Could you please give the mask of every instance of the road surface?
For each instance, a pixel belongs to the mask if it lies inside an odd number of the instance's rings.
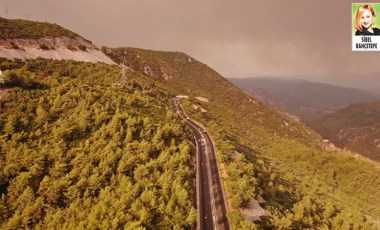
[[[216,158],[215,148],[208,133],[194,121],[187,117],[182,107],[179,102],[178,98],[173,98],[174,104],[181,117],[185,119],[188,125],[193,131],[195,137],[197,152],[197,189],[198,223],[198,229],[203,230],[215,229],[222,230],[228,230],[229,226],[226,214],[226,202],[224,198],[222,184],[218,169],[218,166]]]

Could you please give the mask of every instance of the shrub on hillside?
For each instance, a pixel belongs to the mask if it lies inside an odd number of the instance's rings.
[[[40,46],[40,49],[45,50],[49,50],[49,47],[47,45],[43,43],[44,44],[40,44],[39,48]]]
[[[10,42],[11,47],[14,49],[18,49],[19,48],[17,44],[14,43],[16,42]]]
[[[87,47],[85,45],[81,44],[77,46],[79,47],[78,48],[83,51],[86,51],[87,49]]]
[[[34,73],[31,72],[27,70],[21,69],[17,70],[10,70],[5,72],[3,76],[4,84],[7,86],[11,87],[32,88],[40,88],[44,85],[40,83]]]
[[[73,51],[76,50],[77,50],[73,45],[69,44],[65,47],[68,49]]]

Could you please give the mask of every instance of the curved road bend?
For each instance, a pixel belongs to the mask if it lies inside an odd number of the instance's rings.
[[[197,186],[198,202],[197,200],[198,208],[198,229],[203,230],[215,229],[222,230],[229,230],[229,226],[226,214],[226,203],[224,199],[222,184],[218,169],[215,150],[214,146],[208,133],[188,117],[186,115],[177,98],[173,98],[174,104],[181,117],[185,119],[188,125],[193,131],[195,137],[197,152]]]

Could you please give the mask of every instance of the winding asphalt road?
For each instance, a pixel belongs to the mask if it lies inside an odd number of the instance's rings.
[[[195,137],[197,153],[197,204],[199,213],[198,214],[198,224],[197,229],[204,230],[214,229],[223,230],[229,230],[229,226],[226,214],[226,203],[224,196],[223,189],[216,158],[215,148],[208,133],[203,128],[186,116],[185,112],[179,102],[179,98],[173,98],[174,104],[180,115],[180,116],[186,120],[187,124],[192,130]]]

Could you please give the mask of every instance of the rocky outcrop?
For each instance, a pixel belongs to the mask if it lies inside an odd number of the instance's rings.
[[[199,100],[199,101],[208,103],[210,101],[208,99],[203,97],[198,96],[194,98],[198,100]]]
[[[72,37],[55,37],[51,38],[45,37],[46,38],[34,39],[0,39],[0,57],[11,59],[34,59],[39,57],[46,59],[85,61],[86,62],[101,62],[109,64],[117,64],[109,58],[94,45],[90,42],[80,37],[70,38]]]

